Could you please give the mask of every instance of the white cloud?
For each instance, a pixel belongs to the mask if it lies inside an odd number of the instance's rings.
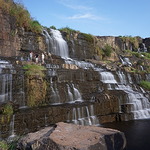
[[[92,10],[94,8],[87,6],[83,5],[79,5],[77,1],[76,0],[76,4],[75,5],[75,1],[69,0],[58,0],[58,2],[66,7],[76,10],[80,10],[84,11],[88,10]]]
[[[89,13],[85,14],[80,14],[74,15],[70,17],[67,17],[67,19],[74,20],[80,19],[84,19],[97,20],[103,20],[105,19],[98,16],[93,15]]]
[[[66,7],[76,10],[92,10],[94,8],[85,6],[79,5],[77,5],[65,4]]]

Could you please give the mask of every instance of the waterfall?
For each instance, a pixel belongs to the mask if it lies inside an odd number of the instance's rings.
[[[0,61],[0,102],[3,102],[12,101],[12,76],[11,72],[12,66],[13,65],[9,64],[9,62],[1,60]],[[6,70],[4,69],[8,69],[10,70],[10,74],[4,72],[3,74],[3,70]]]
[[[43,35],[45,36],[46,40],[47,48],[47,52],[50,53],[51,51],[52,39],[48,32],[46,31],[48,30],[43,30]]]
[[[99,125],[99,122],[96,116],[94,116],[94,112],[93,108],[94,109],[93,105],[88,106],[90,107],[86,106],[84,106],[76,108],[73,108],[72,111],[72,117],[71,122],[76,124],[83,125],[95,125],[95,126]]]
[[[132,80],[131,76],[128,72],[127,74],[128,80],[131,85],[133,83]]]
[[[46,42],[48,46],[48,53],[51,53],[55,55],[60,56],[64,58],[68,58],[69,57],[68,50],[68,46],[66,42],[63,38],[60,31],[58,30],[51,29],[50,32],[50,36],[49,33],[45,30],[43,30],[43,33],[46,38]]]
[[[77,115],[77,113],[76,108],[73,108],[73,115],[72,119],[73,117],[72,121],[74,124],[78,124]]]
[[[124,57],[120,56],[119,58],[120,58],[122,65],[128,66],[132,66],[132,64],[129,59],[129,58]]]
[[[14,128],[15,124],[15,114],[14,116],[13,114],[12,119],[10,123],[10,127],[9,132],[10,130],[10,136],[8,137],[8,141],[14,141],[12,140],[16,137]]]
[[[111,72],[103,71],[104,72],[99,72],[101,76],[101,81],[108,86],[108,90],[123,90],[126,95],[126,101],[121,103],[120,104],[120,105],[129,107],[131,109],[128,109],[127,113],[132,113],[135,120],[136,119],[150,118],[150,103],[147,97],[144,96],[143,89],[141,88],[137,88],[136,86],[132,86],[128,83],[132,83],[132,80],[130,75],[128,73],[127,77],[129,78],[126,78],[123,72],[117,72],[118,77],[120,80],[119,84],[115,79],[114,76]],[[138,79],[135,80],[140,81],[141,76],[137,76]]]
[[[94,68],[94,65],[92,63],[81,61],[74,60],[70,58],[69,58],[65,60],[65,63],[68,64],[72,64],[78,66],[80,68],[85,69]]]
[[[145,43],[142,43],[143,47],[143,51],[146,52],[147,52],[147,47],[146,49]]]
[[[73,95],[69,86],[70,85],[67,85],[68,91],[68,93],[69,101],[73,102],[74,98],[73,99]]]
[[[121,82],[117,82],[117,81],[114,76],[111,72],[106,71],[102,70],[104,71],[99,71],[100,77],[100,79],[103,83],[107,85],[108,90],[123,90],[126,95],[126,99],[123,103],[122,99],[121,102],[119,101],[120,104],[119,109],[121,112],[121,104],[122,106],[124,105],[130,108],[127,113],[132,113],[134,118],[134,119],[138,119],[149,118],[150,116],[150,103],[147,97],[144,96],[145,91],[141,88],[137,88],[136,86],[131,86],[132,84],[133,83],[130,74],[127,74],[127,78],[123,72],[119,71],[116,74],[120,81]],[[136,79],[138,81],[140,81],[141,76],[137,76]],[[97,70],[98,72],[98,69],[94,69]],[[120,97],[119,99],[121,99]],[[131,82],[131,85],[130,84]]]
[[[117,72],[117,73],[120,80],[121,85],[122,84],[126,84],[127,82],[126,77],[124,73],[120,71]]]
[[[45,127],[49,126],[48,125],[47,120],[48,118],[46,114],[45,113],[44,119],[45,123]]]
[[[88,124],[91,125],[92,125],[92,124],[89,111],[88,106],[85,106],[87,115],[88,120]]]
[[[90,105],[90,114],[91,112],[90,116],[92,123],[92,124],[97,125],[99,125],[99,120],[98,119],[94,114],[94,106],[92,105]]]
[[[52,78],[50,78],[50,87],[51,91],[50,96],[50,103],[55,104],[60,104],[60,99],[59,92],[55,84],[55,87],[52,81]]]
[[[71,86],[67,85],[68,93],[69,104],[70,103],[79,102],[83,102],[82,97],[79,91],[74,85],[74,84],[69,85]]]
[[[80,93],[78,89],[76,88],[75,88],[74,84],[72,84],[73,88],[74,98],[75,101],[82,101],[82,98]]]
[[[101,76],[101,81],[104,83],[113,83],[113,84],[117,83],[117,82],[114,77],[114,75],[110,72],[99,72]]]

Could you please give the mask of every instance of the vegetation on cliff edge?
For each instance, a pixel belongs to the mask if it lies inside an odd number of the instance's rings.
[[[4,106],[2,111],[4,115],[12,115],[13,113],[13,109],[12,105],[8,103],[9,104],[7,104]]]
[[[107,44],[106,44],[104,48],[103,49],[102,48],[104,57],[110,57],[113,50],[111,46]]]
[[[134,48],[138,49],[139,45],[139,42],[141,38],[139,37],[125,36],[120,36],[120,39],[122,39],[122,41],[126,43],[129,42],[134,46]]]
[[[150,82],[148,81],[143,80],[143,81],[140,82],[140,86],[141,86],[146,89],[149,90],[150,90]]]
[[[22,4],[16,3],[15,3],[11,0],[0,0],[0,8],[6,13],[14,17],[15,17],[16,21],[18,27],[24,27],[26,31],[31,31],[37,33],[41,33],[42,29],[42,27],[39,22],[35,20],[32,17],[31,19],[30,13],[26,10]]]
[[[23,66],[23,70],[24,68],[26,70],[25,75],[30,76],[36,75],[42,77],[44,77],[45,76],[43,72],[44,69],[45,71],[45,67],[43,66],[42,66],[35,64],[27,64]]]
[[[26,78],[26,86],[25,84],[27,91],[28,95],[27,96],[27,106],[32,107],[40,106],[45,105],[45,99],[47,88],[47,83],[45,79],[44,81],[43,77],[45,77],[45,75],[43,71],[46,69],[42,66],[35,64],[27,64],[22,68],[26,70],[25,72]]]
[[[94,39],[92,35],[91,34],[83,33],[77,30],[72,29],[69,27],[66,27],[58,29],[62,32],[66,32],[68,34],[67,38],[69,41],[69,36],[74,33],[80,33],[84,38],[87,42],[93,43],[94,41]]]

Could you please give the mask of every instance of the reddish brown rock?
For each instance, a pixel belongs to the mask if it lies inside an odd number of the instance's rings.
[[[21,140],[22,149],[26,149],[43,150],[41,149],[48,150],[122,150],[124,149],[126,144],[126,140],[124,135],[122,132],[115,130],[106,128],[91,126],[85,126],[70,124],[59,122],[61,123],[57,123],[57,127],[55,129],[50,127],[44,129],[37,132],[28,134],[28,135]]]

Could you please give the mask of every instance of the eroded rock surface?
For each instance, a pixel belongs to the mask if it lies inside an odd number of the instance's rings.
[[[44,129],[34,133],[30,133],[20,140],[20,149],[33,150],[122,150],[124,149],[126,144],[126,140],[124,134],[122,132],[112,129],[105,128],[93,126],[85,126],[70,124],[69,124],[61,122],[57,124],[56,128],[54,127],[48,127]]]

